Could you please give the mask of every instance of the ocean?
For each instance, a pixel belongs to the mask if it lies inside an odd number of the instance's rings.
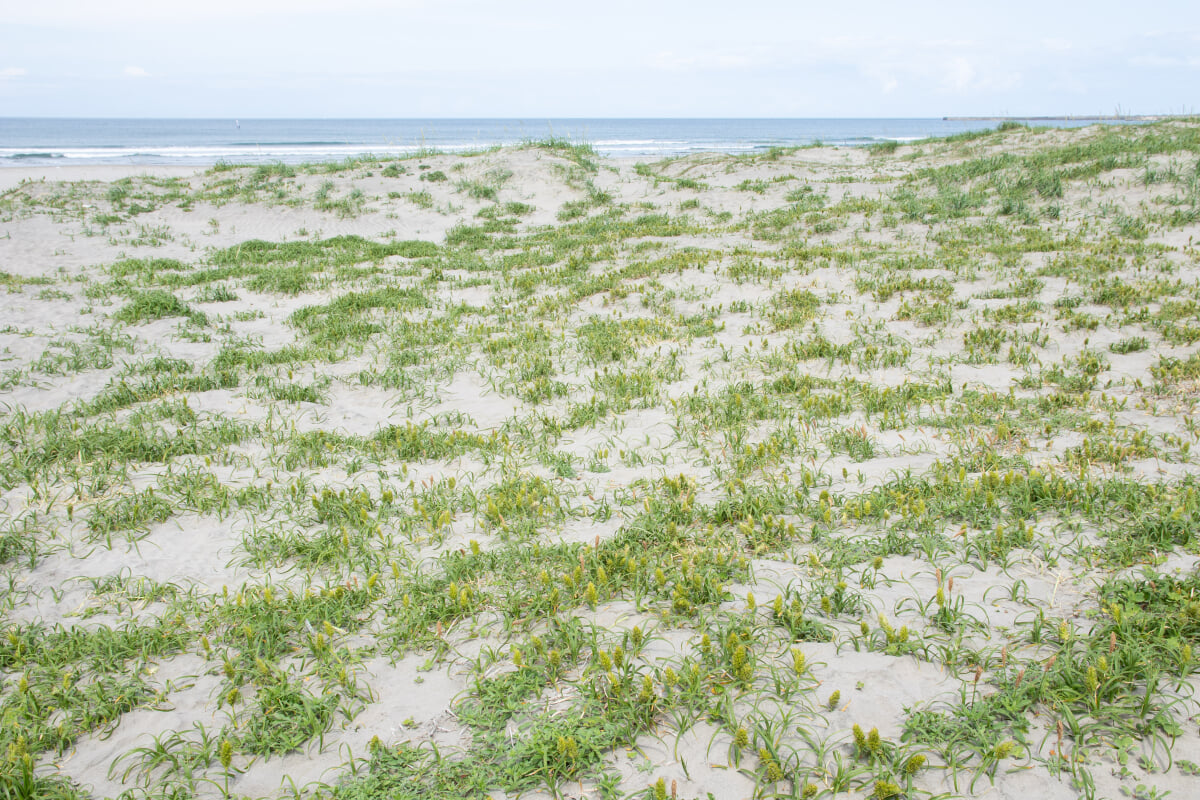
[[[999,120],[970,119],[362,119],[132,119],[0,118],[0,167],[58,165],[211,165],[220,162],[258,164],[338,161],[362,155],[399,156],[422,151],[458,152],[553,138],[589,145],[602,155],[651,159],[699,152],[744,153],[770,148],[812,145],[860,146],[889,141],[903,142],[995,127]],[[1031,124],[1078,128],[1095,120],[1065,118],[1032,120]]]

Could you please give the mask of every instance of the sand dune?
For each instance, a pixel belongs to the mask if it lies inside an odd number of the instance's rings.
[[[874,150],[818,148],[638,164],[556,142],[480,153],[299,167],[0,169],[0,560],[7,578],[0,647],[5,787],[29,781],[38,797],[1005,797],[1190,797],[1200,768],[1197,716],[1196,407],[1200,377],[1200,126],[1175,120],[1141,127],[998,131]]]

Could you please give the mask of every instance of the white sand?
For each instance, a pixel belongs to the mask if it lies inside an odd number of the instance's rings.
[[[94,220],[111,206],[105,193],[115,180],[177,179],[196,192],[230,175],[173,167],[59,167],[0,169],[0,188],[13,203],[0,217],[0,271],[22,278],[52,277],[57,294],[31,283],[0,293],[0,373],[16,376],[0,393],[3,415],[49,411],[96,397],[127,364],[159,353],[204,366],[233,338],[275,350],[297,339],[287,317],[301,307],[330,301],[346,287],[316,284],[298,296],[253,291],[231,279],[240,300],[205,303],[192,286],[176,293],[224,326],[206,341],[187,341],[177,318],[130,326],[112,323],[122,297],[87,297],[85,287],[107,281],[104,267],[122,258],[173,258],[198,265],[208,253],[253,239],[276,241],[355,234],[379,241],[414,239],[442,243],[455,226],[480,224],[477,212],[491,205],[455,187],[507,172],[498,199],[534,207],[516,226],[522,233],[555,224],[563,204],[587,199],[570,160],[537,149],[423,159],[425,172],[408,160],[401,178],[384,178],[377,167],[327,176],[300,174],[287,186],[300,203],[199,200],[183,208],[172,202],[106,227]],[[1023,367],[1008,363],[965,364],[964,331],[1014,300],[977,297],[996,283],[991,265],[981,265],[977,281],[955,283],[953,322],[939,328],[895,318],[907,295],[878,302],[856,288],[854,271],[824,262],[801,272],[774,256],[777,244],[713,221],[726,211],[732,220],[788,206],[787,193],[809,184],[828,201],[889,198],[918,161],[872,158],[865,150],[801,149],[774,162],[697,157],[655,167],[665,178],[703,181],[702,192],[637,175],[633,161],[602,161],[592,185],[636,213],[686,214],[712,229],[614,255],[591,274],[695,247],[720,251],[703,269],[628,281],[626,295],[594,294],[572,310],[570,328],[594,316],[625,320],[656,315],[646,304],[670,290],[673,313],[686,317],[721,304],[723,330],[678,346],[681,373],[661,387],[661,400],[564,433],[553,449],[573,459],[575,474],[563,477],[529,455],[528,470],[570,491],[570,502],[589,513],[603,499],[617,510],[607,523],[578,514],[545,533],[546,543],[609,540],[639,511],[645,482],[680,473],[697,479],[702,504],[721,496],[713,464],[733,452],[719,432],[700,430],[692,442],[676,434],[671,403],[762,376],[756,359],[809,331],[773,331],[761,321],[769,300],[783,288],[808,288],[824,300],[818,327],[834,344],[857,342],[856,323],[913,349],[908,364],[863,371],[844,363],[806,362],[810,374],[893,387],[944,372],[955,389],[1022,393]],[[153,485],[164,469],[133,466],[131,479],[79,500],[78,519],[62,522],[48,553],[33,569],[7,564],[12,583],[3,628],[38,620],[48,625],[92,626],[154,616],[161,604],[107,611],[88,579],[143,577],[214,597],[248,582],[300,585],[299,571],[258,569],[246,552],[252,530],[292,531],[292,523],[237,510],[223,519],[184,511],[151,526],[135,546],[87,543],[86,513],[109,496]],[[496,384],[506,374],[476,351],[413,390],[361,385],[357,373],[387,361],[386,334],[343,362],[297,369],[296,383],[330,382],[325,403],[282,403],[254,394],[252,380],[237,388],[188,394],[188,406],[204,418],[256,423],[283,437],[291,430],[366,437],[389,425],[453,417],[481,435],[556,414],[588,396],[596,371],[582,361],[557,376],[572,392],[537,408]],[[464,623],[445,634],[459,648],[437,663],[421,652],[395,661],[372,654],[357,674],[373,697],[353,719],[338,718],[322,746],[254,762],[238,755],[231,790],[239,797],[282,797],[312,781],[337,781],[375,736],[387,744],[433,742],[451,754],[471,745],[454,709],[472,689],[472,659],[509,649],[503,632]],[[956,676],[935,661],[805,642],[820,703],[836,688],[843,698],[835,711],[776,708],[754,692],[737,699],[739,715],[802,713],[804,724],[828,749],[805,764],[810,771],[833,771],[835,757],[851,761],[850,727],[857,722],[897,742],[910,711],[972,691],[969,670]],[[192,650],[153,664],[163,703],[129,712],[111,729],[83,736],[62,758],[43,757],[40,771],[68,776],[103,798],[136,787],[139,775],[129,754],[166,734],[226,724],[219,664]],[[1106,574],[1057,557],[1066,534],[1059,520],[1042,519],[1035,534],[1048,548],[1022,551],[1010,570],[962,564],[944,573],[983,628],[971,634],[976,648],[995,648],[1036,609],[1086,630],[1096,609],[1094,587]],[[626,796],[641,797],[660,776],[684,797],[750,798],[755,792],[753,750],[732,765],[729,733],[705,720],[678,732],[664,719],[654,731],[604,758]],[[1126,402],[1112,419],[1163,442],[1192,440],[1189,397],[1149,398],[1151,356],[1195,352],[1154,342],[1149,352],[1114,354],[1107,347],[1130,334],[1113,326],[1065,332],[1054,319],[1053,302],[1079,289],[1050,276],[1037,296],[1049,339],[1039,356],[1045,366],[1100,349],[1109,360],[1110,396]],[[827,449],[830,426],[797,422],[795,432],[814,453],[770,467],[775,476],[814,467],[830,477],[829,492],[856,495],[908,471],[917,476],[971,444],[953,432],[913,422],[883,429],[861,415],[849,415],[835,427],[868,433],[876,452],[864,461]],[[1050,719],[1038,717],[1026,755],[968,789],[973,772],[922,771],[917,791],[997,798],[1075,798],[1083,790],[1047,769]],[[875,586],[862,589],[866,614],[923,631],[930,622],[915,610],[937,591],[936,566],[916,553],[887,558]],[[470,455],[354,475],[339,465],[298,469],[312,485],[432,485],[451,476],[485,490],[495,468]],[[902,222],[884,227],[877,215],[854,210],[834,230],[796,235],[796,243],[883,247],[909,257],[936,251],[932,237],[950,226]],[[1078,230],[1101,203],[1134,214],[1171,189],[1140,184],[1137,171],[1119,171],[1066,187],[1063,225]],[[744,611],[746,592],[755,593],[763,616],[776,593],[812,585],[823,576],[806,560],[813,546],[798,545],[753,559],[751,580],[735,587],[723,610]],[[649,654],[667,664],[692,653],[692,632],[623,598],[579,614],[616,637],[636,624],[656,633]],[[1152,783],[1179,798],[1195,795],[1196,778],[1133,760],[1121,775],[1111,753],[1088,767],[1099,797],[1128,794],[1137,783]],[[110,366],[61,373],[39,366],[54,341],[89,342],[88,328],[112,329],[129,338]],[[517,296],[505,279],[449,269],[433,290],[440,311],[463,304],[494,311]],[[286,481],[265,442],[246,442],[210,466],[192,455],[176,461],[210,468],[236,487]],[[409,543],[405,558],[428,565],[446,551],[500,542],[467,513],[457,515],[440,539]],[[1068,431],[1021,446],[993,440],[978,445],[1056,470],[1086,435]],[[1188,245],[1200,226],[1154,231],[1148,241],[1166,246],[1160,257],[1186,285],[1200,279],[1200,257]],[[1195,477],[1192,461],[1157,457],[1130,461],[1126,477],[1147,481]],[[26,485],[0,495],[0,520],[8,522],[45,503]],[[325,180],[334,199],[362,191],[362,208],[352,216],[315,208],[311,198]],[[1200,761],[1200,740],[1189,701],[1174,757]],[[782,268],[776,279],[737,281],[728,272],[740,258]],[[560,785],[564,797],[599,797],[593,781]],[[1195,558],[1175,553],[1161,568],[1193,572]],[[1036,251],[1018,256],[1031,273],[1049,257]],[[551,349],[574,347],[574,333],[560,331]],[[773,421],[752,430],[754,445],[775,431]],[[405,195],[428,191],[433,207],[423,208]],[[768,183],[762,194],[736,188],[745,180]],[[1110,308],[1084,305],[1075,310],[1104,318]],[[568,698],[546,698],[546,715],[569,702]],[[648,345],[638,355],[673,349],[669,341]],[[450,176],[444,183],[419,180],[437,169]],[[920,276],[955,277],[946,269],[919,271]],[[605,472],[588,468],[605,448]],[[783,738],[803,750],[793,724]],[[220,796],[216,784],[202,787],[198,796]],[[859,536],[880,534],[864,523]],[[410,269],[406,259],[384,268]]]

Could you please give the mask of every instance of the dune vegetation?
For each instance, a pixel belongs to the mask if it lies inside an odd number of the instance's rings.
[[[0,204],[0,798],[459,798],[463,797],[726,798],[1189,797],[1200,772],[1199,473],[1189,451],[1200,436],[1200,125],[1188,120],[1067,131],[1020,127],[877,148],[809,148],[638,163],[602,158],[589,146],[556,139],[477,153],[292,166],[218,166],[194,176],[115,169],[11,185]]]

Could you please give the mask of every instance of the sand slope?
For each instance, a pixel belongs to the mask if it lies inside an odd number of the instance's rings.
[[[3,170],[0,176],[0,552],[6,580],[0,650],[5,784],[34,781],[38,796],[119,797],[829,797],[1190,797],[1200,770],[1194,647],[1199,644],[1195,403],[1200,372],[1200,126],[1176,121],[1137,128],[995,132],[874,151],[821,148],[643,163],[607,160],[563,142],[479,153],[290,168]]]

